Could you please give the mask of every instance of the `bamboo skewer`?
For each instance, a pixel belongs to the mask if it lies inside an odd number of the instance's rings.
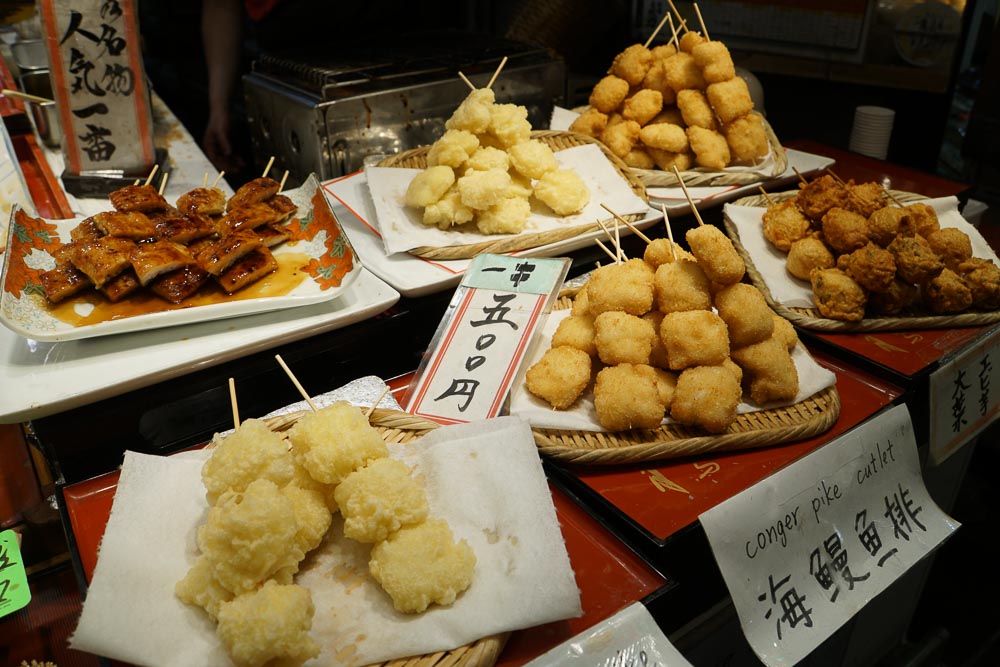
[[[616,252],[615,254],[616,262],[623,257],[627,261],[627,257],[621,248],[620,244],[617,237],[617,234],[613,234],[604,223],[604,222],[598,219],[598,223],[607,236],[609,240],[614,244]]]
[[[472,82],[459,70],[458,75],[466,84],[472,91],[476,90],[476,88]]]
[[[53,99],[43,97],[26,93],[11,89],[2,89],[0,91],[4,96],[23,100],[40,104],[54,103]]]
[[[202,189],[207,188],[208,179],[208,175],[206,171],[203,176],[203,180]]]
[[[626,219],[611,209],[606,205],[602,203],[600,206],[613,215],[617,221],[629,228],[634,233],[648,244],[653,241],[645,235],[636,227]]]
[[[142,181],[142,179],[141,178],[137,178],[133,183],[134,186],[138,186]]]
[[[303,397],[313,411],[317,411],[318,409],[308,394],[283,360],[280,355],[275,355],[275,358],[279,364],[286,373],[293,384]]]
[[[685,32],[689,32],[688,28],[686,27],[686,23],[680,13],[677,9],[672,0],[668,0],[669,5],[671,9],[676,16],[679,22],[678,26],[679,30],[682,27]]]
[[[769,203],[773,205],[775,203],[774,201],[763,187],[764,186],[758,186],[758,188],[762,194]]]
[[[489,81],[486,87],[487,89],[491,88],[493,84],[497,78],[500,72],[505,65],[509,57],[504,56],[493,75]]]
[[[669,218],[666,209],[665,204],[661,202],[661,210],[663,215],[668,237],[670,243],[671,261],[675,263],[677,259],[675,245],[673,238],[672,230],[669,222]]]
[[[702,31],[702,35],[706,40],[710,40],[709,35],[703,19],[697,2],[696,1],[693,5],[696,14]]]
[[[674,164],[673,169],[675,174],[688,201],[690,207],[699,225],[705,225],[694,202],[687,189],[686,185],[680,175],[678,168]]]
[[[145,185],[149,185],[152,181],[152,180],[158,169],[158,164],[154,164],[154,165],[149,174],[144,184]]]
[[[224,170],[219,172],[219,173],[215,179],[212,184],[212,188],[215,188],[225,173],[225,171]]]
[[[600,241],[600,239],[595,239],[595,243],[617,264],[619,264],[619,258]],[[598,262],[598,268],[600,268],[600,264]]]
[[[385,389],[382,393],[372,404],[365,413],[366,419],[370,419],[371,415],[376,408],[382,400],[390,391],[390,387],[387,385]]]
[[[169,172],[165,172],[162,177],[158,192],[162,197],[169,176]]]
[[[272,155],[267,164],[263,172],[262,177],[262,178],[267,177],[267,175],[275,160],[275,157]]]
[[[808,184],[808,181],[796,167],[792,167],[793,170],[799,178],[802,183],[804,184]]]
[[[239,428],[240,424],[239,414],[235,388],[234,378],[230,377],[228,380],[231,403],[231,406],[234,428]]]
[[[286,170],[280,182],[278,192],[281,192],[283,189],[289,174],[289,170]]]
[[[659,32],[670,17],[670,12],[667,12],[663,18],[652,33],[644,44],[643,43],[644,48],[648,48],[650,44]]]

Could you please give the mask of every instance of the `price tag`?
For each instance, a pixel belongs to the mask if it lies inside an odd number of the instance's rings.
[[[939,464],[959,449],[995,419],[1000,409],[1000,327],[996,327],[983,336],[968,350],[963,352],[944,364],[931,374],[929,382],[930,431],[929,456],[933,464]]]
[[[26,606],[31,599],[31,595],[26,574],[19,549],[17,534],[12,530],[7,530],[0,533],[0,617],[8,615]]]
[[[549,312],[569,267],[569,259],[514,258],[502,255],[483,254],[473,260],[454,296],[431,344],[429,352],[422,361],[404,403],[408,412],[445,424],[468,422],[497,416],[502,408],[511,384],[530,344],[543,314]]]
[[[959,526],[936,506],[924,488],[910,415],[905,406],[897,406],[880,414],[786,468],[705,513],[700,517],[736,608],[747,640],[760,659],[769,666],[796,664],[862,608],[944,540]]]

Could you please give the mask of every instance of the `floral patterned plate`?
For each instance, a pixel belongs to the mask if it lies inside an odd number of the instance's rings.
[[[57,304],[48,302],[39,276],[56,265],[51,253],[70,238],[70,232],[81,219],[47,220],[32,217],[18,209],[11,214],[0,282],[0,323],[21,336],[40,341],[63,341],[201,322],[314,304],[334,299],[355,281],[361,272],[361,264],[332,209],[316,176],[312,174],[300,188],[284,192],[299,207],[286,225],[292,236],[271,251],[280,266],[277,270],[230,296],[218,289],[202,288],[201,292],[178,304],[172,304],[147,292],[112,303],[95,290],[86,290]]]

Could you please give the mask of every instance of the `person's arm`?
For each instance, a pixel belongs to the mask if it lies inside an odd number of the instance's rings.
[[[233,170],[242,167],[242,160],[233,153],[230,135],[230,102],[236,87],[240,55],[242,12],[241,0],[203,0],[201,30],[207,70],[209,113],[202,145],[207,157],[218,169]]]

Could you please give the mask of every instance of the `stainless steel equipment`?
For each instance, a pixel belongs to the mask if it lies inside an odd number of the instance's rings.
[[[399,38],[391,47],[373,45],[348,51],[338,46],[338,55],[314,54],[291,57],[264,53],[243,81],[255,161],[261,169],[273,155],[275,160],[271,173],[289,172],[289,183],[299,183],[313,171],[323,180],[349,174],[382,157],[430,143],[443,134],[445,121],[470,91],[459,75],[460,71],[477,86],[486,86],[504,57],[509,58],[492,87],[499,102],[511,102],[526,106],[533,129],[548,128],[553,105],[564,103],[566,80],[564,63],[541,48],[497,38],[452,34]]]

